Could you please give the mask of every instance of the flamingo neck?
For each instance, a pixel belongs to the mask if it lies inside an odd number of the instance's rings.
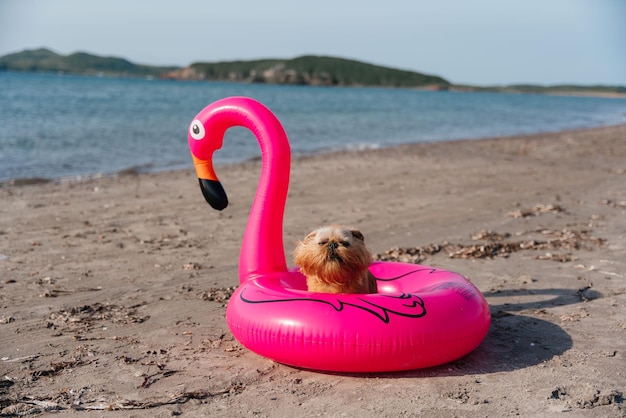
[[[261,275],[287,271],[283,241],[283,218],[288,189],[290,172],[290,148],[287,136],[281,123],[271,111],[259,102],[246,98],[230,98],[222,108],[232,126],[242,126],[251,130],[257,139],[261,149],[262,166],[258,186],[249,216],[242,243],[239,262],[239,273],[240,283]]]
[[[250,212],[242,243],[239,264],[239,275],[241,283],[253,277],[287,270],[283,240],[283,221],[284,209],[288,190],[290,171],[290,151],[286,135],[282,141],[273,135],[268,138],[264,136],[257,136],[262,152],[262,166],[257,191]],[[280,130],[284,133],[280,125]]]

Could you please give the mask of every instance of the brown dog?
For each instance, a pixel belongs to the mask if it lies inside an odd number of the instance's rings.
[[[332,225],[319,228],[307,235],[304,240],[298,243],[294,251],[295,263],[306,277],[308,290],[312,292],[339,293],[377,293],[376,280],[373,275],[369,272],[368,267],[372,260],[372,256],[365,246],[363,234],[358,230],[338,225]]]

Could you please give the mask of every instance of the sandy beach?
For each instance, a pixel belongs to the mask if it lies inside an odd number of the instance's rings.
[[[231,336],[224,318],[225,306],[237,278],[239,250],[260,167],[260,161],[217,167],[232,204],[222,212],[213,211],[203,200],[193,171],[166,172],[30,185],[1,185],[0,193],[0,416],[15,416],[59,410],[64,416],[145,417],[185,416],[264,417],[322,416],[335,417],[460,417],[509,416],[626,417],[626,126],[526,136],[401,146],[389,149],[325,154],[294,158],[284,225],[284,240],[288,263],[296,241],[316,226],[339,222],[359,227],[376,258],[415,262],[456,271],[469,278],[484,294],[491,308],[492,326],[483,343],[468,356],[438,367],[407,372],[358,375],[314,372],[274,363],[245,349]]]

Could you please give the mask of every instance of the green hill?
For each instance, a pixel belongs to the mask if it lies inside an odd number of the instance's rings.
[[[587,95],[613,97],[626,97],[626,86],[616,86],[553,85],[549,86],[533,85],[483,86],[453,85],[449,81],[437,76],[379,66],[358,61],[326,56],[303,56],[291,59],[268,59],[244,61],[214,62],[197,62],[186,68],[139,65],[119,57],[102,57],[83,52],[79,52],[68,55],[60,55],[48,49],[42,48],[33,50],[26,50],[0,57],[0,71],[53,72],[93,75],[150,77],[180,80],[202,80],[256,83],[336,86],[368,86],[414,88],[468,92],[488,92]]]
[[[519,84],[513,85],[483,86],[454,85],[453,90],[467,92],[483,92],[504,93],[527,94],[573,95],[582,96],[624,97],[626,96],[626,86],[610,85],[578,85],[570,84],[548,85]]]
[[[28,50],[0,57],[0,70],[7,71],[52,72],[58,72],[78,74],[103,74],[115,76],[158,76],[164,72],[174,69],[176,67],[159,67],[134,64],[124,58],[110,57],[102,57],[82,52],[78,52],[68,55],[61,55],[44,48],[32,50]]]
[[[251,61],[238,61],[211,63],[194,63],[187,69],[178,71],[178,75],[186,74],[188,78],[212,80],[225,80],[249,82],[261,82],[279,84],[362,86],[409,87],[419,87],[430,86],[434,88],[444,88],[451,86],[449,82],[441,77],[384,67],[347,59],[324,56],[304,56],[286,60],[278,59],[271,59]],[[175,72],[172,77],[178,78]]]
[[[60,55],[48,49],[28,50],[0,57],[0,71],[53,72],[94,75],[99,74],[114,76],[150,76],[173,79],[188,80],[204,80],[288,84],[342,86],[428,87],[439,89],[451,86],[448,81],[440,77],[383,67],[352,60],[322,56],[304,56],[292,59],[271,59],[209,63],[199,62],[185,68],[138,65],[122,58],[112,57],[102,57],[83,52],[79,52],[68,55]]]

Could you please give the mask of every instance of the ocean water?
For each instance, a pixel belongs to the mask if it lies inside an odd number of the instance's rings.
[[[295,155],[338,149],[355,149],[385,147],[399,144],[534,133],[626,123],[626,99],[489,93],[430,92],[404,89],[369,88],[342,88],[154,80],[0,72],[0,182],[12,179],[80,177],[114,173],[129,169],[145,172],[188,168],[192,166],[187,144],[187,129],[191,120],[203,107],[220,98],[236,95],[249,96],[262,102],[274,112],[284,125]],[[240,161],[258,157],[259,148],[252,134],[243,128],[233,128],[226,133],[223,149],[214,154],[217,163]]]

